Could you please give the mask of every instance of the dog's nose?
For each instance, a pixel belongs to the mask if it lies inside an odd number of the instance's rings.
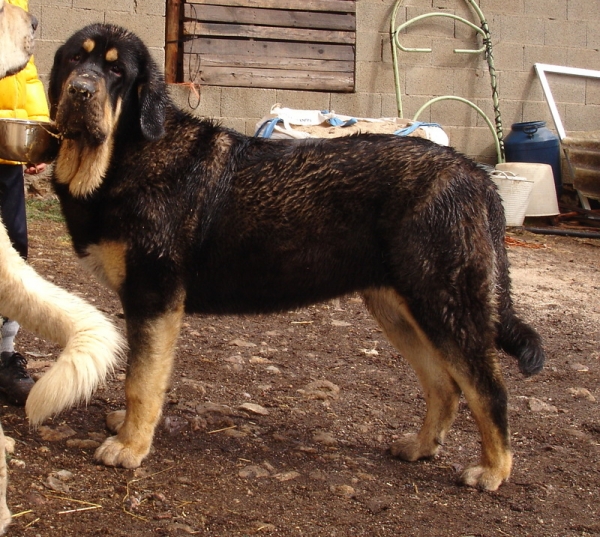
[[[95,94],[96,90],[96,86],[93,80],[83,77],[79,77],[72,80],[68,88],[68,92],[70,96],[84,100],[88,100]]]
[[[33,15],[30,15],[31,19],[30,17],[31,26],[34,32],[36,31],[39,23],[37,18]]]

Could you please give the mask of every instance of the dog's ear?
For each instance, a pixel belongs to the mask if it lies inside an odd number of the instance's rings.
[[[48,89],[48,93],[50,108],[50,118],[55,120],[59,97],[61,92],[60,81],[60,68],[64,54],[64,46],[60,46],[56,52],[54,58],[54,62],[50,73]]]
[[[164,79],[157,66],[147,53],[145,65],[140,77],[141,80],[138,86],[139,103],[140,111],[140,124],[142,133],[147,140],[152,141],[160,139],[164,134],[164,124],[166,116],[166,112],[170,102],[166,85]]]

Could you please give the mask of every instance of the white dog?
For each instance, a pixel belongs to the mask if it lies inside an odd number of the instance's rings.
[[[50,416],[82,400],[88,400],[96,387],[115,366],[124,348],[123,339],[106,317],[88,303],[45,280],[26,264],[12,246],[3,224],[0,219],[0,313],[9,318],[17,320],[23,327],[63,346],[64,350],[53,367],[33,386],[26,404],[26,412],[32,425],[37,425]],[[37,20],[22,9],[0,0],[0,78],[17,72],[25,66],[31,56]],[[0,425],[0,536],[12,520],[6,502],[7,473],[5,451],[7,442]]]

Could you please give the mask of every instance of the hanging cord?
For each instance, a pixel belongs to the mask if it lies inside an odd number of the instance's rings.
[[[200,54],[194,54],[190,53],[188,56],[188,82],[183,83],[189,87],[188,98],[188,104],[191,109],[195,110],[200,106],[201,100],[200,84],[195,82],[201,70],[201,58]],[[194,21],[192,35],[196,35],[195,32],[198,22],[198,16],[195,4],[189,4],[192,12],[192,17]],[[192,94],[195,98],[195,103],[192,102]]]
[[[492,91],[492,97],[494,109],[494,116],[496,129],[502,160],[505,158],[505,147],[504,143],[502,121],[500,109],[497,76],[495,68],[492,50],[492,43],[491,36],[487,22],[484,18],[481,25],[482,29],[486,35],[483,41],[486,48],[485,54],[488,65]]]
[[[481,28],[485,35],[483,42],[485,46],[485,54],[488,65],[488,69],[491,82],[493,104],[496,130],[502,161],[503,162],[505,158],[505,150],[501,115],[499,102],[498,85],[497,77],[493,57],[491,34],[488,23],[481,9],[474,0],[466,0],[472,8],[477,14],[480,20]]]

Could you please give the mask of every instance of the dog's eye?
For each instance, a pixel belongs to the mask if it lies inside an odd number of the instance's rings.
[[[79,53],[77,53],[72,56],[71,55],[70,61],[73,63],[78,63],[81,59],[81,54]]]
[[[121,76],[123,73],[123,72],[120,66],[115,64],[110,67],[111,72],[117,76]]]

